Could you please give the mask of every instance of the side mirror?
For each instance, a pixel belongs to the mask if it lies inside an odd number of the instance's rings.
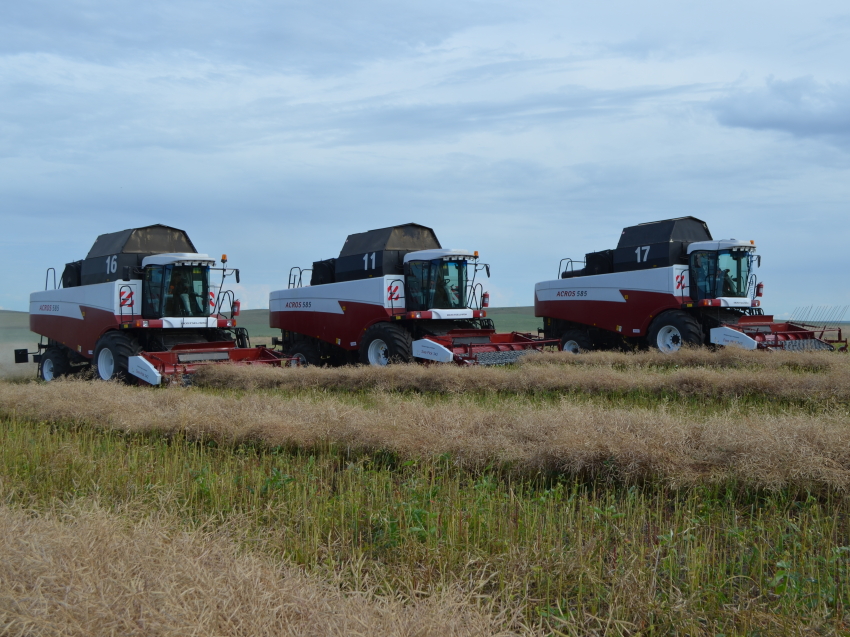
[[[131,267],[129,266],[123,266],[122,275],[122,280],[125,281],[130,281],[131,279]]]
[[[490,278],[490,268],[489,264],[485,264],[485,268],[486,272],[488,278]]]
[[[761,255],[757,255],[757,264],[760,269],[761,266]]]
[[[234,271],[235,273],[236,284],[240,283],[240,273],[239,269],[235,269]]]

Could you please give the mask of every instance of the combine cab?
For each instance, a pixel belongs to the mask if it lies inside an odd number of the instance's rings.
[[[485,318],[489,297],[475,276],[482,271],[489,275],[489,265],[479,263],[477,251],[443,249],[432,229],[415,223],[349,235],[338,258],[315,262],[311,270],[291,269],[288,289],[270,293],[270,326],[281,329],[282,337],[274,340],[291,356],[308,365],[360,363],[374,365],[413,361],[492,365],[511,363],[523,355],[557,343],[518,333],[496,334],[492,320]],[[302,286],[304,274],[311,271],[310,286]]]
[[[93,365],[100,379],[118,378],[156,385],[175,380],[185,381],[199,366],[219,362],[281,365],[284,361],[272,350],[262,347],[251,347],[247,331],[236,326],[239,304],[231,291],[223,289],[225,277],[232,275],[239,281],[239,270],[226,269],[226,256],[222,257],[222,268],[215,268],[215,260],[204,254],[199,254],[184,231],[159,225],[100,235],[84,260],[66,264],[60,285],[30,295],[30,330],[43,336],[33,357],[39,364],[39,377],[47,381]],[[27,362],[31,353],[26,350],[15,350],[15,362]],[[213,271],[221,271],[221,280],[217,286],[211,279]],[[230,315],[224,313],[222,306],[227,301]]]
[[[836,349],[826,329],[789,322],[776,322],[760,308],[764,285],[758,282],[754,270],[760,262],[754,241],[714,240],[704,222],[692,216],[637,225],[623,230],[617,248],[587,254],[583,263],[564,258],[559,265],[559,279],[538,283],[535,288],[535,315],[544,318],[544,334],[549,338],[559,338],[562,349],[573,352],[614,348],[645,343],[664,352],[676,351],[685,344],[735,345],[749,349]]]

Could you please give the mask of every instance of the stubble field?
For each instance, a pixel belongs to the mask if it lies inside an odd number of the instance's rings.
[[[850,357],[825,353],[764,354],[692,350],[669,356],[647,353],[532,356],[513,368],[398,367],[325,369],[207,368],[191,387],[156,390],[74,380],[50,383],[0,381],[0,634],[206,634],[231,635],[314,634],[481,635],[500,634],[713,635],[848,634],[850,596]]]

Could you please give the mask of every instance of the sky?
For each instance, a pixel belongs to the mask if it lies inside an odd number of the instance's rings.
[[[186,229],[200,252],[229,256],[229,265],[240,268],[243,308],[266,308],[269,291],[286,287],[289,268],[336,256],[348,234],[412,221],[434,228],[444,247],[478,250],[493,272],[487,284],[493,306],[532,305],[535,282],[556,278],[559,259],[615,247],[623,226],[690,214],[706,221],[715,238],[754,239],[761,255],[765,310],[783,317],[804,306],[850,306],[850,4],[835,1],[583,2],[562,1],[284,2],[29,0],[0,6],[0,309],[26,311],[30,292],[43,289],[46,269],[85,257],[98,234],[157,223]]]

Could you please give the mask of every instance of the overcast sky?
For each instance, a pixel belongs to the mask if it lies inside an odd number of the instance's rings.
[[[411,221],[434,227],[443,246],[476,250],[493,266],[488,288],[495,306],[532,305],[534,282],[555,278],[559,259],[615,246],[623,226],[683,215],[705,219],[715,238],[755,239],[761,254],[766,309],[781,315],[804,305],[850,305],[850,5],[845,2],[547,2],[492,1],[257,2],[31,0],[2,3],[0,20],[0,308],[26,311],[29,292],[43,288],[45,270],[84,257],[98,234],[160,222],[186,229],[200,252],[229,254],[231,266],[241,268],[243,307],[267,307],[268,292],[286,286],[288,268],[337,255],[347,234]]]

